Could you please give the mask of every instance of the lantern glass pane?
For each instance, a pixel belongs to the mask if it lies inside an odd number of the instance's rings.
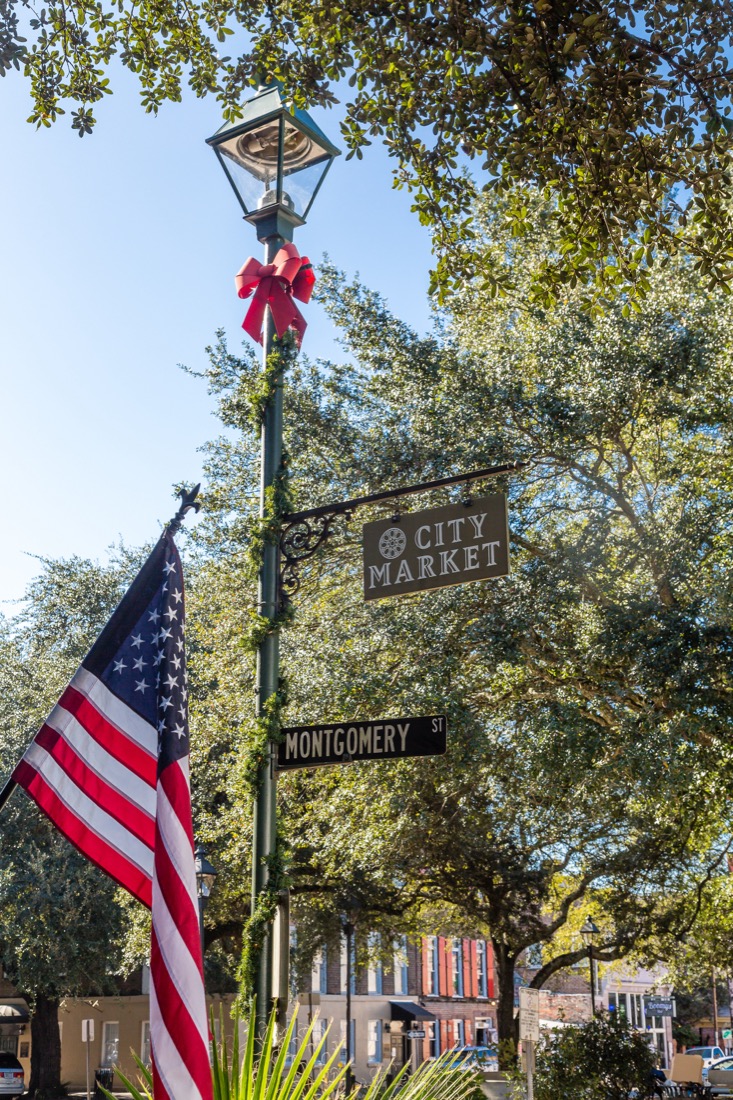
[[[283,183],[283,203],[291,208],[301,217],[305,217],[314,194],[330,162],[330,157],[324,155],[318,162],[303,168],[286,173]]]
[[[238,160],[231,154],[225,145],[219,146],[219,152],[223,155],[225,167],[232,181],[246,212],[250,213],[257,209],[263,197],[269,190],[267,184],[246,170]]]

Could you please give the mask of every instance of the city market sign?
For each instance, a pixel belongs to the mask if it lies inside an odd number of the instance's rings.
[[[645,1016],[650,1017],[674,1017],[675,1003],[673,999],[664,997],[654,996],[644,997]]]
[[[504,494],[493,494],[477,500],[430,509],[365,524],[363,530],[364,595],[366,600],[440,588],[465,582],[508,575],[509,569],[507,504]]]
[[[282,728],[282,739],[278,744],[277,771],[308,768],[367,760],[383,760],[438,755],[446,753],[447,720],[444,715],[372,720]]]

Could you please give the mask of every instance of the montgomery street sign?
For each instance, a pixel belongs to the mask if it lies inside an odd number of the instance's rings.
[[[645,1016],[650,1017],[672,1017],[674,1014],[674,1000],[670,998],[655,996],[644,997]]]
[[[470,502],[454,504],[367,523],[363,528],[364,594],[366,600],[445,587],[470,581],[507,575],[509,570],[507,505],[504,494],[493,494]]]
[[[324,724],[283,728],[281,741],[278,745],[277,770],[307,768],[366,760],[400,759],[410,757],[440,755],[446,752],[447,721],[444,715],[435,716],[361,720],[345,723]]]

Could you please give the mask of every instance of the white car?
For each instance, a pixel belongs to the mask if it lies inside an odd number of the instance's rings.
[[[724,1052],[717,1046],[697,1046],[699,1047],[688,1048],[685,1053],[689,1055],[697,1055],[703,1057],[703,1078],[707,1078],[707,1071],[715,1062],[725,1057]]]
[[[0,1052],[0,1096],[13,1095],[21,1095],[25,1090],[23,1066],[14,1055],[6,1052]]]
[[[733,1057],[729,1056],[716,1061],[704,1071],[714,1097],[730,1096],[733,1088]]]

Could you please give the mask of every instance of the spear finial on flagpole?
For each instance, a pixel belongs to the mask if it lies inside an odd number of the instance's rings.
[[[200,483],[189,490],[182,488],[178,494],[181,498],[181,506],[175,515],[166,525],[166,530],[170,535],[175,536],[179,530],[188,512],[192,509],[197,512],[201,509],[201,502],[196,499],[200,489]]]

